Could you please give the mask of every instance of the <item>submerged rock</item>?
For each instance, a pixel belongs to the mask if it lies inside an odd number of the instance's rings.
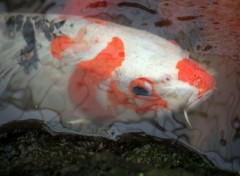
[[[167,175],[224,175],[237,175],[237,174],[217,169],[209,163],[207,164],[202,157],[183,146],[173,141],[160,141],[143,134],[127,134],[120,137],[116,142],[102,137],[94,137],[69,134],[52,133],[39,123],[31,123],[30,128],[28,123],[21,122],[5,126],[0,129],[0,175],[77,175],[133,175],[144,176]]]

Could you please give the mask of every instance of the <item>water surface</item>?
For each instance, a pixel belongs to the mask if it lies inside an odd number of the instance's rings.
[[[217,84],[217,88],[212,96],[195,109],[188,114],[191,122],[192,128],[187,125],[182,114],[167,114],[159,116],[154,122],[145,122],[124,124],[119,122],[115,123],[99,134],[110,138],[114,138],[121,134],[129,132],[141,132],[161,138],[168,138],[180,141],[204,155],[220,168],[240,171],[240,105],[240,24],[239,20],[240,16],[240,4],[236,1],[220,0],[222,1],[180,1],[174,0],[168,1],[148,0],[142,0],[137,2],[133,0],[124,1],[120,0],[112,1],[91,1],[83,0],[76,3],[76,1],[53,1],[36,1],[30,9],[23,5],[15,9],[8,2],[6,6],[2,0],[0,7],[1,11],[15,11],[28,12],[68,14],[90,16],[108,20],[135,28],[142,29],[168,39],[177,41],[184,49],[188,50],[193,58],[215,73],[215,77]],[[11,104],[1,107],[1,118],[12,112],[8,119],[0,119],[2,124],[16,119],[21,120],[34,118],[46,121],[53,130],[75,132],[64,128],[59,121],[57,112],[36,107],[27,111],[17,108]],[[0,92],[4,89],[4,81],[2,78]],[[16,94],[14,98],[19,98],[20,94]],[[31,103],[26,98],[24,101]],[[14,74],[9,71],[9,75]]]

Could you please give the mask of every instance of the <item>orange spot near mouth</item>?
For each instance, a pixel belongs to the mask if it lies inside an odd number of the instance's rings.
[[[62,54],[66,49],[71,47],[71,46],[75,44],[75,40],[67,36],[63,35],[59,36],[56,37],[56,38],[52,40],[51,44],[50,48],[51,46],[51,52],[52,56],[59,60],[61,60]]]
[[[189,59],[183,59],[179,61],[176,67],[178,70],[179,68],[178,76],[178,80],[185,82],[189,84],[198,88],[199,92],[199,97],[205,93],[213,89],[215,85],[215,81],[213,77],[202,68],[196,63],[193,61]]]
[[[116,70],[116,68],[120,67],[125,58],[124,45],[121,39],[117,37],[113,37],[111,42],[108,43],[107,47],[102,50],[96,57],[90,60],[80,62],[76,67],[69,81],[69,95],[71,100],[77,105],[78,105],[81,110],[88,114],[98,118],[99,119],[104,118],[108,118],[112,117],[110,110],[102,108],[101,104],[107,102],[99,102],[97,99],[97,95],[107,93],[99,89],[99,84],[108,79],[112,77],[112,73]]]

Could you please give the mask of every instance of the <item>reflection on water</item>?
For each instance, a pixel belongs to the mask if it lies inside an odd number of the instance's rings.
[[[143,0],[137,2],[132,0],[124,1],[120,0],[112,1],[92,1],[82,0],[80,4],[73,0],[67,2],[67,6],[64,6],[66,1],[53,1],[36,1],[31,10],[35,12],[49,13],[51,12],[91,16],[104,19],[136,28],[145,30],[171,40],[175,40],[184,48],[188,50],[193,58],[215,73],[217,88],[211,97],[202,103],[188,114],[192,129],[188,126],[182,113],[174,113],[158,114],[159,117],[154,121],[144,121],[137,123],[122,123],[118,122],[112,125],[107,130],[97,129],[100,131],[94,131],[95,127],[92,124],[90,133],[94,132],[103,135],[113,138],[120,134],[133,131],[143,131],[148,134],[162,138],[169,138],[177,140],[195,149],[205,155],[219,167],[236,170],[240,171],[240,110],[239,106],[240,100],[240,40],[239,25],[240,4],[236,1],[229,1],[225,0],[217,1],[179,1],[175,0],[167,1],[159,1],[155,0],[151,1]],[[66,79],[62,79],[61,74],[55,69],[48,67],[36,69],[39,65],[37,63],[32,69],[35,73],[34,77],[23,76],[24,72],[17,71],[18,63],[16,59],[15,62],[9,61],[5,61],[5,67],[12,67],[0,75],[8,75],[1,79],[0,93],[2,99],[2,94],[5,90],[9,90],[3,96],[13,96],[14,102],[5,102],[1,101],[1,117],[9,117],[0,119],[2,124],[16,119],[21,120],[34,118],[43,120],[47,122],[49,126],[56,130],[72,132],[62,126],[59,122],[59,112],[55,112],[45,108],[41,109],[37,106],[33,107],[31,103],[33,98],[42,101],[41,97],[48,97],[46,104],[57,109],[64,109],[67,102],[61,94],[61,90],[66,88]],[[21,46],[12,43],[8,46],[0,46],[6,51],[6,55],[15,55],[11,50],[7,50],[10,46],[17,48],[24,48],[25,43]],[[10,1],[4,5],[3,1],[0,6],[2,10],[13,11]],[[47,53],[40,53],[39,58],[45,58]],[[6,84],[12,76],[11,86]],[[45,76],[51,69],[51,77]],[[38,93],[31,94],[32,88]],[[24,5],[23,9],[19,7],[18,11],[24,11]],[[56,83],[50,88],[45,85],[50,85]],[[62,72],[65,73],[69,71],[63,69]],[[58,68],[64,68],[60,64]],[[16,64],[16,68],[11,66]],[[43,42],[42,45],[48,44]]]

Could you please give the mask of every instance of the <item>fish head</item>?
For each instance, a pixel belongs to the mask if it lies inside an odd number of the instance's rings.
[[[69,94],[70,98],[79,108],[82,112],[87,114],[95,119],[103,120],[108,119],[114,119],[120,116],[138,117],[136,119],[152,118],[156,116],[156,112],[167,110],[176,111],[188,109],[200,102],[211,93],[214,88],[215,84],[214,78],[204,69],[191,59],[188,59],[188,54],[178,46],[164,39],[157,37],[149,36],[147,41],[141,43],[141,36],[131,40],[123,37],[114,37],[108,42],[106,47],[101,50],[93,59],[79,62],[69,80]]]
[[[130,108],[138,114],[144,116],[145,113],[168,110],[173,111],[187,110],[191,109],[211,95],[215,86],[215,81],[212,75],[205,69],[196,62],[188,58],[188,53],[184,52],[179,46],[176,46],[170,42],[166,42],[164,47],[162,44],[161,47],[145,50],[148,54],[143,54],[139,55],[139,58],[134,54],[135,61],[127,60],[120,69],[116,70],[114,78],[110,84],[109,93],[109,99],[112,104],[120,104],[127,108]]]

